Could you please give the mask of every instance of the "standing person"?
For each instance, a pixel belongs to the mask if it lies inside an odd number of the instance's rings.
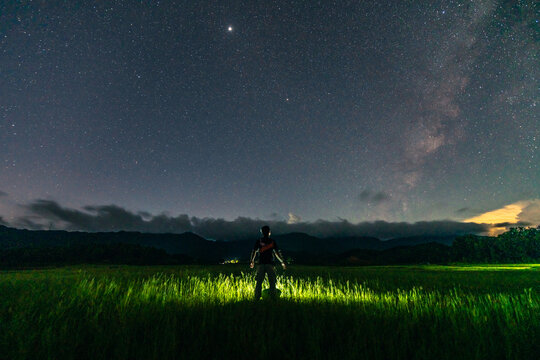
[[[254,268],[256,254],[259,253],[259,259],[257,267],[255,295],[255,300],[259,300],[261,296],[262,283],[264,280],[266,274],[268,274],[268,278],[270,285],[270,293],[272,298],[276,298],[276,276],[273,259],[274,255],[280,262],[284,270],[287,269],[282,255],[275,241],[269,237],[271,233],[269,226],[265,225],[260,230],[263,236],[257,240],[252,251],[250,259],[250,268]]]

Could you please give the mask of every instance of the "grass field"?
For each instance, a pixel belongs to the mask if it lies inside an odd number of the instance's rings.
[[[540,353],[540,264],[515,265],[423,266],[363,267],[353,268],[323,267],[295,267],[278,273],[278,287],[283,291],[279,301],[253,301],[254,273],[245,266],[128,267],[88,266],[44,270],[0,271],[0,358],[7,359],[326,359],[536,359]]]

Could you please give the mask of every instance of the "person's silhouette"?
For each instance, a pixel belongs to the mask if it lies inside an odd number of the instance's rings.
[[[256,255],[259,254],[259,259],[257,267],[255,294],[255,300],[259,300],[261,296],[262,284],[267,273],[270,286],[270,293],[272,298],[276,298],[276,275],[274,265],[274,256],[279,260],[283,268],[286,269],[284,259],[279,248],[274,240],[270,238],[270,234],[271,234],[269,226],[265,225],[260,230],[263,236],[255,242],[250,259],[250,268],[254,268]]]

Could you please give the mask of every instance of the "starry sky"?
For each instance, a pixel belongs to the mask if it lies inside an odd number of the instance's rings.
[[[192,217],[233,221],[239,217],[297,223],[346,221],[352,223],[382,221],[411,223],[444,220],[459,222],[540,224],[540,6],[533,1],[240,1],[6,1],[0,3],[0,223],[36,229],[50,222],[72,225],[74,220],[50,209],[74,215],[102,217],[112,208],[143,219],[174,218],[184,213]]]

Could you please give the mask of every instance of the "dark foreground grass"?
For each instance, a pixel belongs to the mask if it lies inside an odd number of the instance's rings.
[[[282,298],[278,301],[252,302],[254,283],[253,273],[244,267],[90,267],[0,272],[0,358],[13,359],[365,359],[536,359],[540,353],[540,265],[474,266],[366,267],[358,268],[294,267],[278,277]]]

